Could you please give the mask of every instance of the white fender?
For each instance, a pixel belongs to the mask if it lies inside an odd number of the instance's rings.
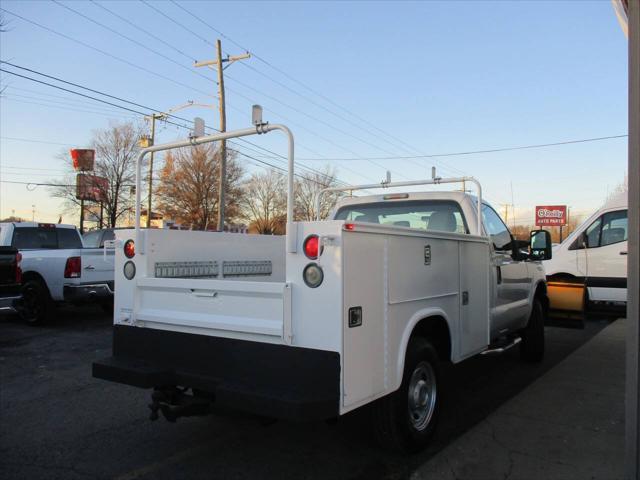
[[[450,339],[455,335],[455,326],[451,322],[446,313],[441,309],[437,307],[429,307],[416,311],[407,324],[404,330],[399,347],[397,361],[396,382],[392,387],[391,391],[395,391],[399,388],[402,381],[407,345],[415,327],[420,321],[429,317],[434,317],[438,316],[444,318],[449,329]],[[453,344],[450,345],[452,358],[457,354],[457,350]]]

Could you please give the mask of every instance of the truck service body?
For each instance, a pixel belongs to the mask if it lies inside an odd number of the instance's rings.
[[[93,376],[145,388],[153,388],[152,419],[161,411],[169,421],[183,415],[206,413],[216,405],[273,417],[296,419],[329,419],[369,404],[376,406],[378,438],[391,438],[397,448],[414,449],[425,444],[437,417],[439,362],[457,362],[481,352],[501,351],[522,341],[523,355],[532,361],[541,359],[544,343],[545,275],[540,262],[516,248],[507,229],[489,205],[463,192],[421,192],[346,198],[340,201],[330,221],[293,222],[289,215],[286,237],[188,231],[157,230],[115,231],[115,294],[113,356],[94,363]],[[290,135],[290,186],[293,173],[292,139]],[[446,183],[441,178],[411,184]],[[407,415],[398,414],[398,405],[405,407]],[[491,228],[505,228],[493,236]],[[384,183],[377,188],[403,185]]]

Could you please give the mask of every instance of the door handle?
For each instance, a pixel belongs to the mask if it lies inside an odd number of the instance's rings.
[[[190,289],[190,291],[193,296],[200,297],[206,297],[215,298],[218,296],[218,292],[213,290],[199,289]]]
[[[499,286],[502,282],[502,276],[501,267],[499,266],[497,266],[497,283]]]
[[[93,265],[89,265],[83,268],[86,270],[95,270],[95,267]]]
[[[618,253],[621,255],[626,255],[628,254],[627,251],[622,251]]]

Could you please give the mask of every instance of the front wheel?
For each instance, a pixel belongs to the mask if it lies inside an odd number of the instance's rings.
[[[521,358],[526,361],[531,362],[541,362],[544,356],[545,344],[545,335],[544,326],[545,314],[541,303],[539,299],[535,299],[532,308],[532,312],[526,327],[522,330],[522,341],[520,347]]]
[[[381,445],[390,449],[411,452],[419,451],[427,444],[434,431],[438,417],[440,401],[439,383],[440,373],[440,364],[436,350],[428,341],[422,338],[413,338],[408,345],[402,384],[397,391],[378,400],[372,405],[373,426],[376,438]]]

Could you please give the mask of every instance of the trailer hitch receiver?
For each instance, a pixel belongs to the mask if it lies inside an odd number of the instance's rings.
[[[151,411],[150,420],[154,421],[159,418],[159,410],[167,421],[174,423],[179,417],[196,416],[203,416],[211,413],[213,401],[213,399],[205,396],[198,396],[187,394],[188,388],[181,389],[176,387],[169,388],[155,389],[152,395],[152,403],[148,405]]]

